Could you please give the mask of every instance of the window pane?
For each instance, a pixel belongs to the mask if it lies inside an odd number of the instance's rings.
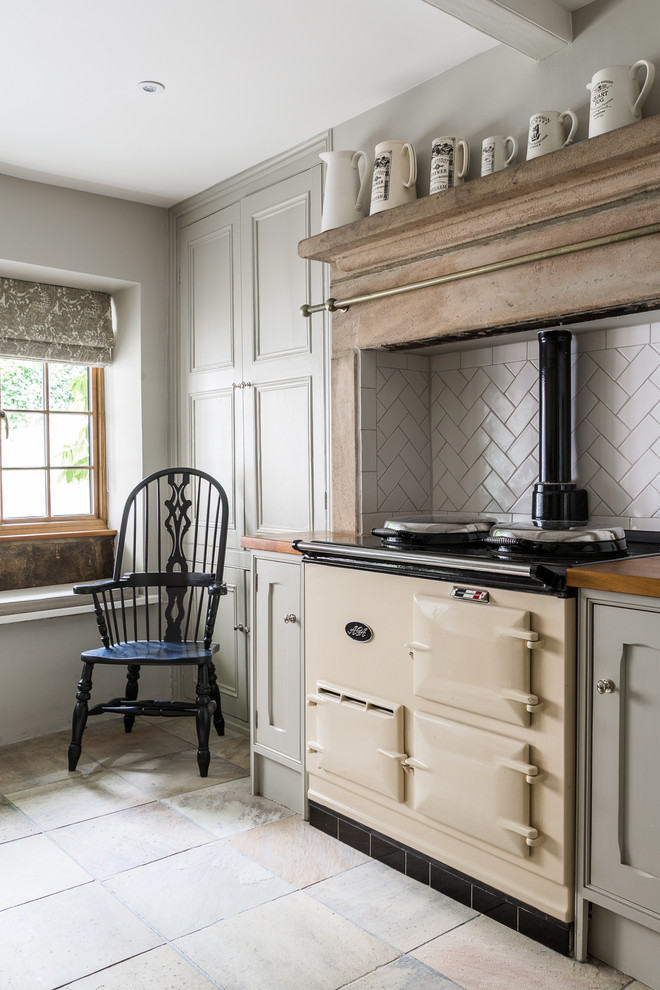
[[[81,466],[86,466],[90,465],[89,418],[83,415],[54,414],[50,415],[50,457],[52,466],[66,468],[68,472],[75,472]]]
[[[75,471],[51,471],[51,515],[55,516],[89,514],[93,513],[91,474],[89,470],[79,469]]]
[[[42,362],[26,361],[16,361],[3,358],[0,362],[0,406],[6,410],[11,408],[40,409],[44,408],[44,367]]]
[[[2,468],[15,467],[40,467],[46,465],[45,448],[45,415],[40,413],[14,413],[8,412],[9,434],[7,439],[3,428],[1,442],[2,446]]]
[[[50,409],[64,411],[64,410],[89,410],[89,372],[87,367],[75,365],[61,364],[48,364],[49,402]]]
[[[3,515],[5,520],[28,517],[43,517],[46,513],[46,470],[21,471],[3,470]]]

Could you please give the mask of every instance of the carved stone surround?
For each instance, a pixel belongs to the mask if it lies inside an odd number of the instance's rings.
[[[660,117],[654,117],[554,153],[304,240],[298,246],[301,257],[330,263],[330,296],[338,301],[546,251],[660,224]],[[660,303],[660,232],[530,262],[504,270],[481,273],[420,290],[360,303],[333,314],[332,343],[332,467],[333,530],[352,533],[359,531],[360,507],[359,411],[357,404],[361,349],[401,348],[522,330],[611,314],[657,308]]]

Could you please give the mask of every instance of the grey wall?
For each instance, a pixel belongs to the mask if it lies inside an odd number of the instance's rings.
[[[613,64],[633,64],[638,58],[647,58],[656,64],[657,77],[644,107],[644,117],[660,113],[660,6],[656,0],[598,0],[573,15],[575,38],[570,46],[538,63],[504,46],[499,46],[375,108],[333,128],[333,148],[363,150],[372,155],[377,142],[390,138],[407,140],[413,143],[418,157],[418,196],[428,195],[431,140],[442,134],[453,134],[467,139],[471,154],[470,180],[479,177],[481,141],[491,134],[513,135],[520,143],[519,161],[524,160],[529,119],[533,113],[543,110],[563,110],[570,106],[577,112],[579,121],[575,142],[587,139],[589,98],[585,85],[597,70]]]
[[[117,321],[117,343],[114,363],[106,373],[110,523],[116,527],[126,493],[142,475],[168,464],[169,373],[168,368],[168,214],[164,209],[0,175],[0,275],[89,286],[113,292]],[[69,724],[80,670],[80,651],[98,644],[93,615],[87,614],[0,624],[0,745],[64,728]],[[105,672],[99,675],[99,701],[108,679]],[[162,674],[160,691],[167,690],[166,674]],[[122,693],[119,685],[109,693]]]

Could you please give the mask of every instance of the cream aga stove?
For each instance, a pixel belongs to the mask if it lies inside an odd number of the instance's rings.
[[[575,600],[497,588],[460,571],[453,581],[402,574],[344,567],[305,565],[308,796],[311,801],[342,814],[565,922],[573,919],[573,763]],[[343,550],[335,545],[325,559],[337,564]],[[310,561],[323,548],[301,546]]]

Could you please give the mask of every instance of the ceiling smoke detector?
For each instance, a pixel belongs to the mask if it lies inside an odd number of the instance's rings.
[[[165,89],[165,85],[160,82],[152,80],[145,80],[138,83],[138,87],[144,92],[149,94],[162,93]]]

